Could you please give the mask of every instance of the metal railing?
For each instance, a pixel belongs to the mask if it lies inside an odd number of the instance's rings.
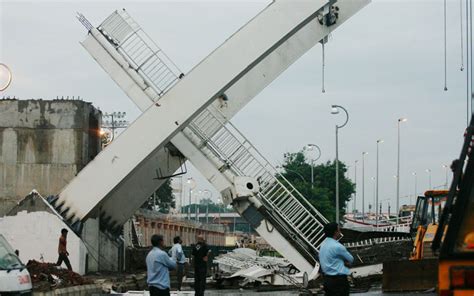
[[[107,39],[126,60],[129,64],[145,81],[148,86],[154,89],[160,97],[175,84],[179,79],[182,73],[179,69],[133,19],[124,9],[114,12],[101,23],[97,29],[104,35]]]
[[[260,186],[258,197],[272,216],[288,233],[291,238],[306,249],[305,245],[310,246],[311,250],[307,250],[313,255],[318,251],[320,243],[324,240],[323,225],[329,221],[322,215],[280,174],[230,122],[224,122],[224,117],[216,107],[211,105],[192,120],[188,128],[194,136],[190,136],[185,132],[189,139],[207,155],[212,157],[218,158],[226,169],[231,171],[232,175],[252,177],[258,181]]]

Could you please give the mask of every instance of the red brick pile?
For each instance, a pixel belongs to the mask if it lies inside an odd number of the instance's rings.
[[[30,274],[34,289],[34,290],[39,291],[39,290],[44,291],[50,290],[55,288],[75,286],[78,285],[90,284],[92,282],[84,278],[80,275],[72,271],[58,267],[53,263],[42,263],[34,260],[30,260],[27,264],[27,268]]]

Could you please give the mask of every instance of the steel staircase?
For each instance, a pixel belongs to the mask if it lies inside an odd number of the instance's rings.
[[[177,82],[181,72],[176,66],[146,33],[142,29],[136,21],[129,15],[125,9],[121,9],[114,12],[101,23],[97,28],[114,46],[118,53],[122,55],[128,63],[131,68],[137,72],[144,81],[147,87],[151,87],[155,91],[158,96],[161,96]]]
[[[263,205],[266,216],[274,224],[285,230],[292,242],[305,249],[308,255],[312,257],[317,253],[320,244],[324,238],[323,231],[323,225],[329,221],[319,213],[296,189],[291,183],[280,174],[258,151],[243,134],[238,131],[229,121],[225,122],[222,115],[216,107],[211,105],[197,116],[184,131],[189,140],[195,144],[205,155],[214,160],[216,167],[232,182],[234,176],[243,176],[255,178],[259,183],[260,189],[257,195],[259,200]]]

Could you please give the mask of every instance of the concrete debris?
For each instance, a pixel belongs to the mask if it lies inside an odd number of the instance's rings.
[[[244,248],[239,248],[228,253],[217,256],[214,260],[218,267],[215,276],[216,280],[221,282],[225,281],[230,282],[237,280],[239,281],[239,286],[245,286],[251,283],[256,284],[257,282],[260,284],[264,283],[272,285],[296,286],[301,287],[306,285],[307,279],[303,274],[297,272],[297,271],[289,261],[283,258],[264,256],[258,256],[255,250]]]
[[[33,285],[33,290],[38,292],[45,291],[51,291],[49,290],[65,287],[90,284],[92,282],[84,278],[80,275],[72,271],[58,267],[53,263],[44,263],[33,260],[29,260],[26,266],[30,274]]]

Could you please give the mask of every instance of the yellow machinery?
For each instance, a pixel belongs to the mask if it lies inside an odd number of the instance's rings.
[[[410,257],[410,260],[420,260],[426,258],[435,258],[436,256],[431,249],[431,245],[438,227],[438,223],[441,211],[444,207],[447,197],[449,191],[445,190],[430,190],[425,192],[424,196],[419,196],[417,200],[416,207],[411,227],[411,231],[416,232],[416,236],[414,242],[413,250]]]
[[[385,292],[395,292],[418,291],[427,290],[436,286],[437,276],[437,269],[438,263],[436,254],[431,250],[431,245],[438,227],[438,223],[441,211],[447,199],[448,191],[444,190],[430,190],[425,192],[424,196],[418,196],[410,230],[411,234],[415,237],[412,250],[408,260],[402,260],[388,261],[383,263],[383,283],[382,287]]]
[[[443,213],[439,222],[439,226],[432,244],[432,248],[439,253],[438,280],[438,289],[439,295],[445,296],[454,295],[474,295],[474,187],[474,160],[470,157],[474,157],[472,143],[474,129],[473,122],[474,117],[472,117],[470,126],[466,130],[464,145],[459,160],[453,162],[453,166],[454,176]]]

